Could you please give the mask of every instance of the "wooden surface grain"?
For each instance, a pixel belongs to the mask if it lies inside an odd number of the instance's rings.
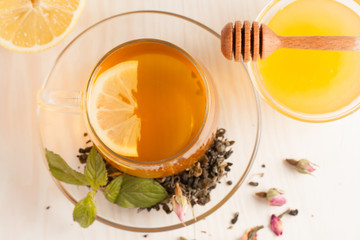
[[[0,165],[0,239],[109,239],[148,239],[165,240],[178,239],[182,236],[188,239],[239,239],[246,229],[264,223],[265,229],[259,232],[258,240],[278,238],[268,229],[269,215],[282,212],[287,207],[270,207],[254,197],[254,192],[264,190],[269,187],[277,187],[285,191],[289,207],[299,209],[298,217],[284,217],[284,235],[278,239],[300,240],[323,239],[360,239],[360,206],[359,202],[360,166],[360,115],[359,111],[346,118],[335,122],[322,124],[312,124],[296,121],[283,116],[262,102],[262,137],[259,151],[250,175],[261,172],[266,174],[260,181],[260,186],[256,188],[245,185],[221,208],[205,220],[191,226],[175,231],[148,234],[147,238],[143,237],[144,233],[137,233],[122,231],[97,222],[87,229],[83,229],[71,220],[73,206],[58,189],[52,180],[42,160],[38,137],[36,113],[36,95],[57,56],[70,40],[87,27],[104,18],[115,14],[133,10],[148,9],[169,11],[185,15],[201,22],[219,32],[225,23],[237,20],[253,20],[266,4],[268,0],[174,0],[170,1],[162,0],[88,0],[79,22],[69,36],[62,43],[45,52],[33,54],[19,54],[0,47]],[[314,177],[297,174],[283,163],[283,158],[307,158],[321,166]],[[223,212],[240,212],[238,221],[232,229],[227,229],[232,216]],[[261,168],[264,163],[267,168]]]

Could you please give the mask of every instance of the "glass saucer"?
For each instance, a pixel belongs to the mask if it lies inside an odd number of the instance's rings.
[[[223,57],[220,48],[220,35],[215,31],[196,21],[186,17],[172,13],[156,11],[138,11],[120,14],[103,20],[88,28],[76,37],[60,54],[44,83],[43,88],[47,89],[70,90],[79,91],[83,89],[93,68],[99,59],[108,51],[121,43],[136,39],[147,38],[159,39],[173,43],[183,49],[202,65],[211,76],[218,94],[219,110],[219,128],[227,129],[226,138],[237,141],[233,146],[234,153],[228,160],[234,164],[226,178],[211,193],[211,200],[206,206],[194,206],[196,220],[188,213],[185,221],[185,225],[190,225],[205,218],[221,207],[236,191],[240,187],[253,164],[260,140],[261,118],[259,100],[251,82],[246,67],[241,63],[230,62]],[[53,151],[61,155],[71,167],[82,172],[83,168],[76,156],[80,147],[85,147],[88,138],[84,137],[86,130],[82,115],[50,111],[38,107],[38,118],[42,147]],[[97,220],[106,224],[120,229],[138,232],[152,232],[172,230],[183,227],[175,214],[167,214],[163,211],[142,211],[138,213],[136,209],[125,209],[108,202],[100,192],[96,197],[97,207]],[[58,187],[73,204],[87,195],[88,188],[65,184],[54,179]],[[226,185],[226,179],[233,181],[231,186]]]

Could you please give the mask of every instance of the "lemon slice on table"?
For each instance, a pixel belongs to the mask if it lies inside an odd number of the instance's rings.
[[[138,157],[137,145],[140,138],[140,133],[141,123],[140,118],[134,113],[137,107],[137,103],[133,95],[137,90],[137,73],[138,61],[127,61],[117,64],[99,75],[91,88],[90,102],[88,106],[88,113],[90,122],[95,132],[105,145],[115,152],[123,156],[134,157]]]
[[[62,40],[72,29],[77,21],[78,18],[85,3],[85,0],[0,0],[0,45],[12,50],[19,52],[36,52],[44,50],[53,46]]]

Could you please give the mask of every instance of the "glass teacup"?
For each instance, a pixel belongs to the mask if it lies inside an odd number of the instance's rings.
[[[211,79],[201,67],[188,53],[176,46],[166,41],[155,39],[137,39],[119,45],[108,52],[99,60],[91,73],[84,90],[79,92],[73,91],[50,89],[40,89],[38,96],[38,105],[45,109],[72,113],[77,112],[82,114],[90,137],[94,145],[106,160],[121,171],[137,176],[154,178],[172,175],[188,168],[201,158],[212,142],[215,134],[217,122],[216,103],[216,96]],[[126,89],[121,77],[129,77],[129,71],[133,72],[134,77],[129,84],[133,86],[133,89]],[[166,98],[154,101],[160,95],[166,95]],[[172,95],[180,96],[177,101],[173,101]],[[104,130],[100,127],[107,125],[112,127]],[[118,73],[116,69],[122,70],[124,76]],[[105,91],[107,83],[111,88]],[[174,148],[172,152],[168,152],[170,147]],[[176,147],[177,142],[184,144]],[[195,112],[189,115],[193,107]],[[112,104],[110,107],[106,108],[106,104]],[[162,85],[171,86],[165,89]],[[164,78],[165,73],[170,76]],[[197,106],[201,102],[204,106]],[[109,77],[110,83],[106,82]],[[148,95],[145,100],[144,94]]]

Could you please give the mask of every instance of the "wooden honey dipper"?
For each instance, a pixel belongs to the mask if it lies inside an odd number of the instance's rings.
[[[244,21],[242,26],[240,21],[236,21],[235,24],[229,23],[225,25],[221,32],[221,49],[223,54],[227,59],[231,60],[248,62],[251,59],[256,62],[259,58],[264,59],[271,55],[276,50],[280,48],[307,49],[316,50],[348,51],[360,51],[360,36],[304,36],[286,37],[275,34],[267,25],[254,22],[251,25],[249,21]]]

